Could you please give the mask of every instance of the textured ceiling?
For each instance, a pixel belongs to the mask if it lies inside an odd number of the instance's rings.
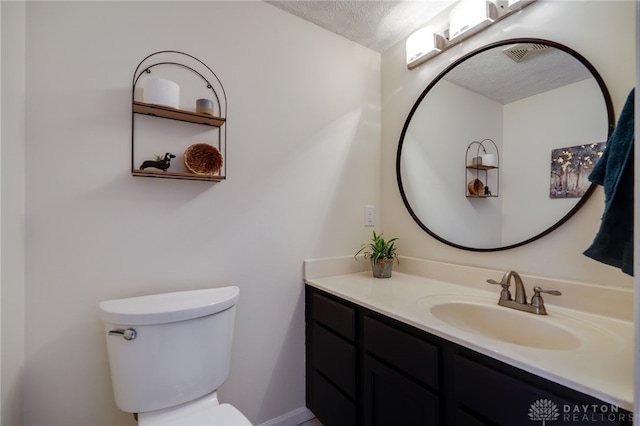
[[[457,0],[416,0],[406,1],[350,0],[335,1],[325,0],[300,0],[278,1],[265,0],[266,2],[355,42],[377,51],[382,52],[404,38],[452,5]]]
[[[501,52],[508,47],[504,46],[485,51],[468,59],[447,73],[444,79],[467,89],[504,104],[571,84],[592,77],[591,73],[582,63],[566,52],[556,49],[549,49],[539,55],[518,63],[509,58]]]

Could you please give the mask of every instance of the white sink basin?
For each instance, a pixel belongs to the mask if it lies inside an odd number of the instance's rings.
[[[559,309],[547,308],[549,315],[538,315],[498,305],[497,299],[476,295],[454,294],[439,294],[420,298],[417,303],[419,311],[431,318],[430,323],[449,335],[469,341],[485,341],[543,350],[562,351],[580,350],[595,346],[606,348],[606,352],[612,353],[617,351],[625,345],[621,338],[582,318],[574,317],[566,313],[559,313]]]
[[[542,320],[539,316],[496,305],[495,306],[477,303],[452,301],[433,305],[430,309],[431,314],[440,320],[449,325],[467,332],[471,332],[491,339],[513,344],[543,349],[564,350],[577,349],[581,344],[581,339],[570,330],[551,322]]]

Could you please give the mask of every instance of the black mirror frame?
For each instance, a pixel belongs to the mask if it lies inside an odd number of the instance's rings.
[[[608,125],[607,140],[611,135],[615,125],[615,119],[612,101],[608,90],[602,78],[593,65],[584,57],[572,49],[559,43],[543,39],[531,38],[513,38],[492,43],[475,50],[465,55],[454,62],[436,76],[419,96],[409,113],[402,130],[399,141],[396,158],[396,174],[399,190],[404,204],[414,221],[426,232],[434,238],[443,243],[458,249],[479,252],[489,252],[506,250],[522,246],[537,240],[545,236],[558,228],[572,217],[587,201],[596,189],[596,184],[592,183],[583,196],[570,211],[554,224],[542,232],[521,242],[505,246],[490,248],[477,248],[464,246],[444,239],[427,227],[417,216],[411,207],[404,191],[400,169],[401,156],[404,138],[411,120],[417,109],[430,90],[451,70],[466,60],[476,55],[493,48],[516,43],[528,43],[545,44],[563,51],[571,55],[579,61],[591,72],[602,92],[606,106],[608,118]]]

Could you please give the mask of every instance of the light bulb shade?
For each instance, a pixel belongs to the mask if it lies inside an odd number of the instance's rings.
[[[451,12],[449,22],[449,40],[453,41],[464,35],[470,35],[476,33],[493,22],[497,16],[497,12],[494,5],[491,1],[475,0],[462,0]]]
[[[444,41],[442,37],[435,33],[431,27],[426,27],[418,30],[411,35],[406,41],[406,60],[409,68],[416,66],[430,58],[436,55],[442,51]]]

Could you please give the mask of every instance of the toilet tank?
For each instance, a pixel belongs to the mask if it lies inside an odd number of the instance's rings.
[[[104,322],[106,341],[115,402],[120,409],[127,412],[139,413],[166,408],[189,401],[216,390],[228,377],[235,313],[235,305],[239,296],[239,288],[235,286],[170,293],[99,302],[100,316]]]

